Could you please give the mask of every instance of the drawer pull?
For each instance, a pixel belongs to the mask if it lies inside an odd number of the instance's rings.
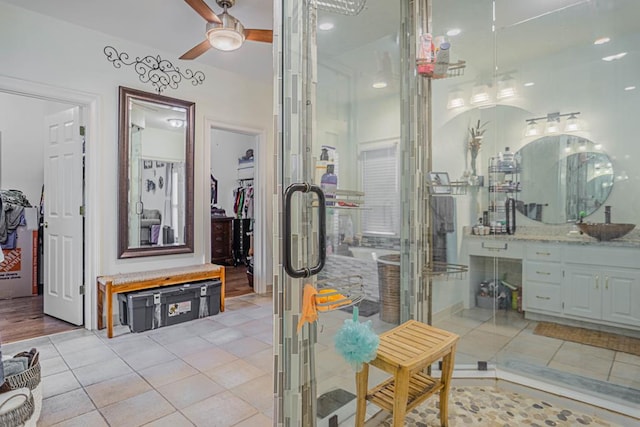
[[[551,275],[551,273],[549,272],[536,271],[536,274],[541,275]]]
[[[550,256],[551,255],[550,252],[536,252],[537,256],[538,255]]]
[[[598,289],[599,289],[599,275],[596,275],[595,278],[595,288]]]
[[[609,287],[609,278],[610,277],[606,276],[605,281],[605,287],[608,291]]]
[[[544,300],[549,300],[552,298],[550,297],[545,297],[537,295],[536,294],[536,298]]]
[[[506,244],[505,242],[503,246],[496,247],[494,246],[486,246],[485,243],[487,242],[482,242],[482,248],[491,251],[496,251],[507,250],[508,246],[507,242]]]

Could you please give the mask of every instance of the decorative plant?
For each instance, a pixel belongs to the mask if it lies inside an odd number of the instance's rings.
[[[477,156],[481,146],[483,135],[486,130],[484,128],[488,122],[481,124],[479,119],[474,127],[470,127],[469,130],[471,138],[468,144],[469,149],[471,153],[471,161],[472,175],[476,177],[476,162]]]

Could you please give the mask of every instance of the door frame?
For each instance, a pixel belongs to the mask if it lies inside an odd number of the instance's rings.
[[[98,157],[92,148],[98,146],[100,107],[101,100],[100,95],[57,87],[41,83],[0,76],[0,92],[40,99],[46,101],[61,102],[79,106],[86,129],[85,140],[85,183],[85,200],[84,231],[83,235],[84,249],[83,253],[85,268],[83,277],[85,286],[84,303],[84,328],[89,329],[97,329],[96,313],[97,301],[97,295],[94,284],[99,264],[99,254],[98,239],[87,239],[86,236],[96,235],[98,220],[98,211],[93,207],[98,206],[99,195],[97,186],[99,173]]]
[[[259,184],[254,187],[254,212],[261,212],[268,213],[268,206],[267,199],[268,195],[273,193],[268,176],[269,169],[266,165],[267,147],[267,136],[265,130],[246,126],[219,122],[205,117],[204,153],[205,161],[204,169],[205,173],[204,179],[209,180],[212,139],[211,131],[215,129],[245,134],[256,138],[255,151],[254,155],[255,181]],[[267,246],[272,240],[268,237],[267,215],[260,215],[254,218],[254,291],[259,294],[263,294],[271,290],[272,271],[268,268]],[[209,215],[206,215],[203,227],[208,236],[211,236],[211,223]],[[204,252],[206,259],[211,259],[211,246],[209,237]],[[209,186],[207,184],[204,189],[203,200],[210,200]]]

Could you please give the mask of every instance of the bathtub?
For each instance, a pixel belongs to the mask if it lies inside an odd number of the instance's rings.
[[[398,250],[380,248],[362,247],[349,247],[349,249],[355,258],[367,260],[374,260],[381,256],[393,254],[399,254]]]

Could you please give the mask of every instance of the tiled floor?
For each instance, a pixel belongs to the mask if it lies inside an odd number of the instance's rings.
[[[128,328],[119,326],[113,339],[107,339],[104,330],[97,332],[80,330],[4,345],[3,354],[9,355],[33,347],[39,348],[42,368],[43,408],[38,426],[173,426],[271,426],[273,412],[272,359],[272,298],[252,294],[227,300],[225,313],[179,325],[136,334],[129,333]]]
[[[272,303],[270,297],[252,294],[226,300],[227,310],[215,316],[183,324],[132,335],[126,327],[118,326],[114,339],[107,339],[104,332],[78,330],[3,346],[3,354],[11,354],[33,347],[40,349],[43,373],[43,410],[38,426],[211,426],[271,426],[273,413],[272,360]],[[640,357],[533,335],[534,324],[511,312],[499,312],[494,317],[490,310],[475,309],[463,311],[435,325],[462,335],[455,362],[475,364],[477,360],[524,362],[550,370],[561,369],[570,378],[589,378],[598,383],[605,381],[635,388],[630,391],[639,397],[640,379]],[[333,334],[351,314],[339,310],[322,314],[319,320],[316,359],[319,394],[338,387],[354,392],[354,371],[334,352]],[[375,315],[370,318],[377,333],[392,327]],[[377,384],[385,375],[373,369],[369,381]],[[351,419],[340,425],[352,425]]]
[[[490,309],[473,308],[459,313],[446,319],[435,322],[435,326],[457,333],[462,337],[456,353],[456,362],[474,364],[479,360],[493,362],[500,366],[514,361],[551,369],[581,377],[605,382],[629,388],[629,394],[640,395],[640,357],[630,354],[532,334],[538,322],[525,320],[519,312],[500,310],[494,315]]]

